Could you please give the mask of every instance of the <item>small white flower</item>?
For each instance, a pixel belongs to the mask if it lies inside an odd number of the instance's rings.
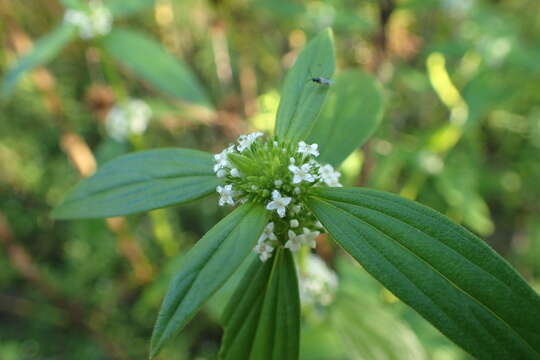
[[[230,174],[231,172],[231,176],[236,177],[240,177],[241,175],[238,169],[236,168],[232,168]]]
[[[259,132],[251,133],[252,134],[241,135],[238,139],[239,146],[238,144],[237,149],[240,153],[247,149],[250,148],[257,138],[263,136],[263,133]]]
[[[274,224],[273,222],[269,222],[266,226],[263,232],[259,238],[258,241],[261,242],[267,240],[267,239],[271,241],[276,241],[277,239],[276,235],[274,233]]]
[[[290,164],[294,165],[296,162],[296,160],[292,157],[288,160],[290,160]]]
[[[250,189],[253,191],[255,191],[259,188],[255,185],[251,185]]]
[[[295,205],[293,206],[292,206],[291,210],[292,214],[298,214],[301,210],[301,205]]]
[[[222,169],[219,169],[216,174],[217,177],[220,178],[221,178],[225,177],[226,173],[226,170]]]
[[[298,153],[300,153],[304,155],[305,156],[312,155],[316,157],[319,156],[318,145],[319,144],[308,144],[301,140],[298,144]]]
[[[309,182],[313,182],[315,181],[315,177],[314,175],[310,173],[311,168],[311,164],[303,164],[303,165],[299,167],[294,165],[289,165],[288,168],[291,172],[293,174],[293,178],[292,183],[297,184],[303,181]]]
[[[320,231],[312,231],[305,227],[303,228],[302,241],[303,243],[311,247],[311,248],[315,248],[316,246],[316,238],[320,235]]]
[[[255,252],[259,254],[259,259],[263,262],[267,261],[272,255],[274,248],[270,245],[264,242],[260,242],[255,246],[254,251]]]
[[[299,226],[299,221],[296,219],[292,219],[291,218],[290,223],[291,228],[295,228]]]
[[[234,205],[235,204],[233,198],[234,192],[231,184],[228,185],[223,186],[217,186],[216,191],[220,194],[219,205],[220,206],[222,206],[226,204]]]
[[[283,181],[281,180],[276,180],[275,179],[274,184],[276,187],[280,187],[283,183]]]
[[[340,172],[334,170],[334,169],[331,165],[327,164],[328,165],[321,166],[319,169],[319,175],[322,181],[329,186],[334,187],[339,187],[343,186],[339,183],[339,177],[341,176]]]
[[[266,207],[267,210],[276,210],[276,211],[280,217],[284,217],[286,212],[286,208],[289,203],[291,202],[292,198],[288,197],[282,197],[280,193],[276,190],[273,190],[272,195],[272,201],[269,202]]]
[[[294,193],[298,195],[299,194],[301,193],[301,189],[299,187],[295,187],[293,191],[294,191]]]
[[[297,235],[294,231],[290,230],[288,232],[288,236],[289,240],[286,242],[284,246],[294,252],[299,250],[302,244],[303,236],[304,235]]]
[[[223,151],[219,153],[214,155],[214,159],[216,163],[214,166],[214,171],[216,172],[220,169],[231,167],[231,163],[228,159],[228,155],[234,152],[234,145],[230,145],[230,146],[223,150]]]
[[[322,223],[320,221],[316,221],[314,225],[317,227],[322,229],[323,227]]]

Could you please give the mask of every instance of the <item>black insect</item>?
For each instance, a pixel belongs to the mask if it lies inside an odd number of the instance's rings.
[[[314,77],[310,80],[318,84],[328,86],[332,84],[332,81],[329,79],[321,77]]]

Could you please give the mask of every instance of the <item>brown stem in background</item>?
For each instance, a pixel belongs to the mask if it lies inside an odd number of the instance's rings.
[[[369,69],[380,77],[380,71],[383,64],[387,61],[388,53],[388,25],[392,14],[395,9],[395,0],[380,0],[379,23],[379,30],[374,38],[375,51],[374,60]],[[374,160],[371,148],[371,141],[367,141],[362,147],[364,155],[364,162],[358,179],[356,185],[361,186],[365,186],[367,183],[374,166]]]

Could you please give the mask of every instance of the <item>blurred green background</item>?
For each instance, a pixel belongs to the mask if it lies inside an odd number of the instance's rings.
[[[160,147],[185,147],[217,152],[243,132],[272,129],[284,75],[307,40],[327,26],[334,28],[338,69],[358,68],[374,74],[384,86],[386,108],[381,126],[369,141],[343,164],[344,182],[394,192],[432,207],[481,236],[504,257],[536,288],[540,289],[540,7],[538,0],[345,0],[311,1],[262,0],[159,0],[130,17],[115,20],[114,25],[131,28],[153,37],[191,70],[213,106],[199,107],[160,92],[106,56],[95,41],[74,40],[47,65],[23,76],[11,97],[0,103],[0,359],[146,359],[152,327],[169,280],[185,251],[227,211],[217,206],[217,196],[192,205],[164,209],[125,218],[63,222],[50,220],[49,211],[81,177],[90,175],[102,162],[127,152]],[[303,303],[302,359],[468,359],[464,353],[372,279],[327,239],[321,238],[316,252],[325,261],[314,260],[314,288],[328,295]],[[0,0],[0,71],[1,77],[41,37],[62,22],[65,7],[55,0]],[[233,284],[227,284],[158,359],[215,359],[222,333],[218,317]],[[147,130],[121,141],[113,139],[104,122],[112,107],[128,97],[143,99],[153,111]],[[140,52],[142,61],[156,61],[155,54]],[[316,286],[317,281],[327,281],[323,290]]]

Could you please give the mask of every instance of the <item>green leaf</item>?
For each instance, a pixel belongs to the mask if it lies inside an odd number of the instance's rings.
[[[331,85],[329,95],[321,113],[308,137],[308,143],[315,143],[319,144],[320,154],[319,161],[337,166],[353,151],[364,143],[378,127],[382,118],[383,110],[383,95],[382,88],[377,80],[371,75],[359,70],[345,70],[336,76],[334,84]]]
[[[153,0],[108,0],[106,3],[107,8],[109,8],[115,17],[120,17],[129,16],[141,11],[154,5],[155,1]]]
[[[136,75],[163,92],[177,99],[211,108],[210,102],[194,74],[178,59],[169,53],[158,43],[144,34],[135,31],[124,29],[115,29],[102,39],[103,44],[108,53]]]
[[[82,10],[83,11],[88,10],[88,4],[81,0],[61,0],[62,5],[66,8],[78,10]]]
[[[332,31],[328,28],[312,40],[299,55],[294,65],[286,76],[276,119],[276,134],[279,138],[294,142],[305,139],[311,130],[327,96],[329,89],[332,85],[319,84],[310,80],[314,78],[319,77],[330,79],[335,71],[335,57]]]
[[[52,213],[53,217],[59,219],[107,217],[125,215],[187,202],[204,196],[214,192],[216,187],[222,181],[215,177],[213,170],[213,160],[211,154],[195,150],[179,149],[158,149],[154,150],[138,152],[122,156],[107,163],[92,176],[83,180],[69,193],[67,197]]]
[[[487,245],[471,233],[440,214],[415,202],[387,193],[357,188],[320,188],[308,201],[308,205],[338,243],[356,259],[380,282],[434,325],[449,338],[479,359],[531,359],[540,357],[540,298],[527,284],[519,274]]]
[[[75,27],[69,26],[60,26],[49,33],[37,41],[34,45],[33,49],[28,53],[21,57],[14,67],[8,70],[1,85],[0,94],[0,98],[7,98],[12,92],[16,84],[22,75],[32,70],[37,67],[46,63],[56,56],[65,45],[69,41],[73,38],[76,33]]]
[[[229,360],[246,360],[250,359],[265,360],[297,360],[299,353],[300,323],[300,305],[295,264],[290,251],[281,248],[276,251],[271,261],[263,263],[256,257],[238,286],[225,311],[223,318],[225,330],[220,352],[220,359]]]
[[[253,249],[268,220],[268,213],[261,204],[248,203],[238,208],[222,220],[203,237],[185,256],[185,261],[172,282],[163,302],[152,336],[150,358],[156,356],[166,342],[179,332],[209,298],[218,290],[240,265]]]

